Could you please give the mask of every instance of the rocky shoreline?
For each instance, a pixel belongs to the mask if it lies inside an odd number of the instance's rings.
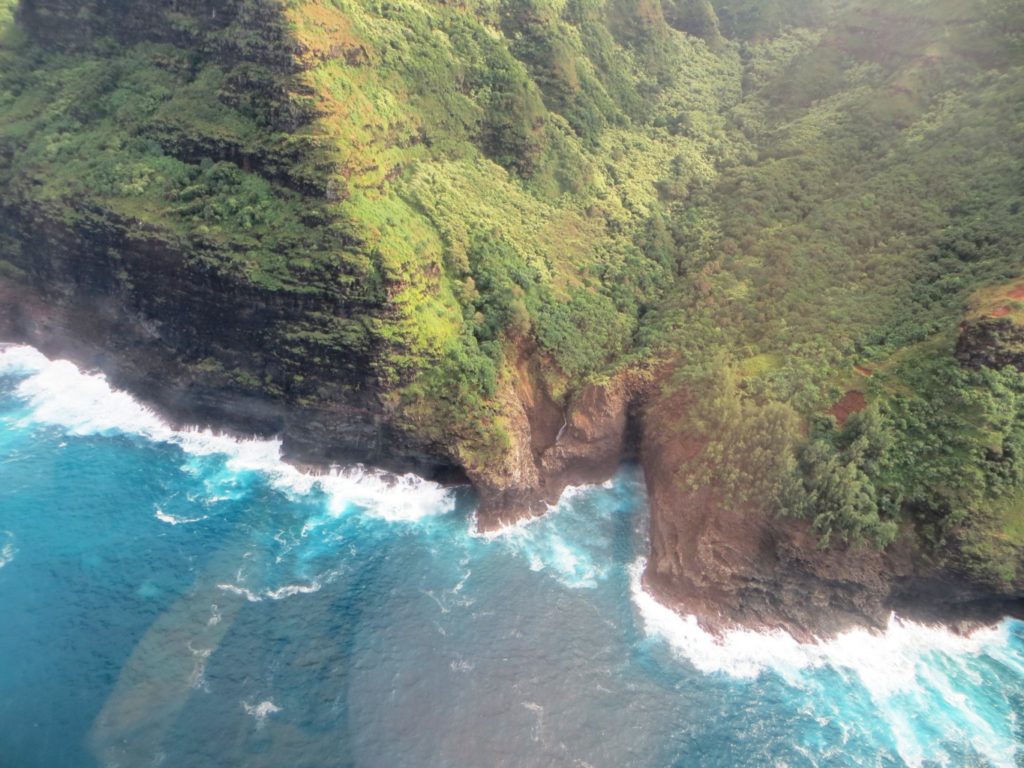
[[[883,629],[893,612],[906,619],[943,624],[964,632],[1007,616],[1024,616],[1024,585],[983,580],[968,571],[958,555],[956,539],[942,549],[927,550],[908,524],[894,542],[884,551],[865,543],[857,545],[835,544],[823,549],[808,520],[768,515],[751,508],[735,508],[722,504],[713,487],[681,492],[674,478],[686,457],[702,450],[700,443],[672,443],[653,421],[645,425],[641,455],[647,484],[650,513],[651,552],[643,584],[659,600],[679,613],[694,614],[705,628],[718,634],[731,629],[783,630],[804,641],[832,636],[858,625]],[[673,411],[686,414],[685,396],[674,403]]]
[[[701,450],[699,443],[667,442],[659,427],[665,404],[652,412],[645,398],[656,376],[641,380],[624,376],[580,389],[563,412],[528,372],[528,356],[524,356],[517,398],[518,466],[507,472],[466,471],[436,447],[425,446],[387,422],[383,414],[351,407],[309,407],[243,393],[213,381],[191,378],[172,355],[130,329],[131,318],[43,295],[0,281],[0,338],[35,346],[48,355],[69,359],[83,368],[102,370],[114,385],[132,392],[175,424],[208,427],[234,435],[282,438],[284,459],[311,471],[325,470],[333,463],[360,462],[397,472],[413,472],[442,483],[471,483],[480,495],[477,529],[485,533],[545,512],[567,486],[600,482],[611,476],[624,459],[638,459],[644,470],[649,500],[651,551],[642,583],[652,596],[681,615],[695,615],[704,628],[719,635],[731,629],[784,630],[802,641],[832,636],[856,626],[884,628],[892,611],[907,619],[942,623],[962,632],[1008,615],[1024,616],[1024,593],[1015,585],[996,585],[970,576],[949,553],[925,553],[909,530],[884,552],[868,546],[820,548],[807,520],[768,517],[754,510],[730,509],[718,503],[713,487],[681,494],[675,474],[688,453]],[[683,413],[686,405],[676,402],[674,412]]]

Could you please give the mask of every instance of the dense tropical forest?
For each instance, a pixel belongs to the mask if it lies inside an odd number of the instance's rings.
[[[298,404],[369,392],[396,423],[473,472],[509,473],[517,452],[512,401],[524,358],[540,388],[560,407],[585,385],[629,375],[649,383],[644,407],[661,429],[701,444],[677,469],[680,489],[714,485],[722,497],[757,514],[805,517],[823,547],[842,542],[887,547],[903,534],[937,547],[955,539],[960,560],[978,576],[1007,584],[1024,576],[1024,12],[1016,0],[416,0],[164,0],[144,3],[127,0],[2,0],[0,27],[0,279],[12,284],[47,281],[35,253],[116,227],[119,239],[148,243],[149,253],[177,253],[177,272],[299,311],[259,327],[245,344],[269,350],[258,363],[210,344],[180,352],[183,364],[242,392],[262,392]],[[124,262],[106,235],[96,241],[120,290],[135,291],[146,275]]]

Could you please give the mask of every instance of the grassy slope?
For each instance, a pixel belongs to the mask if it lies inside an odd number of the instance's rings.
[[[398,417],[472,466],[500,465],[507,445],[501,394],[513,375],[508,353],[523,337],[535,341],[553,392],[653,356],[678,360],[672,386],[725,393],[697,426],[717,438],[689,472],[814,517],[823,537],[889,539],[896,521],[911,519],[934,540],[967,528],[979,569],[1011,576],[1020,519],[1021,380],[1016,372],[963,371],[951,357],[956,329],[975,290],[979,307],[1021,270],[1022,22],[1012,5],[928,0],[899,11],[874,0],[840,2],[641,0],[428,1],[292,0],[282,5],[284,35],[295,44],[297,71],[287,77],[285,105],[313,116],[296,127],[275,127],[268,107],[232,101],[239,67],[170,43],[117,46],[102,42],[70,53],[41,48],[7,23],[0,55],[0,197],[64,220],[103,212],[174,237],[192,257],[269,290],[332,295],[366,308],[355,319],[313,318],[287,335],[298,357],[319,349],[376,348],[376,372]],[[865,392],[871,408],[839,432],[824,413],[851,388]],[[718,471],[726,458],[740,468],[730,480]]]
[[[379,5],[368,0],[308,0],[283,6],[286,35],[296,43],[298,73],[286,80],[285,108],[299,106],[316,117],[289,131],[273,127],[272,110],[230,96],[247,63],[200,59],[186,46],[150,42],[116,45],[108,40],[62,52],[33,45],[16,26],[4,32],[0,179],[7,202],[34,206],[67,223],[98,211],[181,240],[191,257],[268,290],[340,292],[346,299],[383,308],[342,327],[296,327],[289,337],[299,355],[318,345],[380,347],[377,375],[414,428],[454,447],[464,460],[485,463],[503,450],[502,418],[495,394],[509,374],[503,355],[509,336],[534,336],[554,376],[583,377],[605,369],[630,347],[641,318],[675,278],[670,254],[648,255],[644,249],[649,222],[665,210],[655,184],[672,164],[690,180],[710,181],[722,129],[718,112],[738,95],[738,57],[712,55],[701,41],[658,33],[656,44],[667,73],[658,84],[645,77],[647,62],[614,40],[601,3],[473,4],[469,7],[408,0]],[[708,125],[683,136],[662,126],[684,106]],[[252,30],[237,24],[221,35],[245,51]],[[155,15],[151,25],[196,25],[195,19]]]

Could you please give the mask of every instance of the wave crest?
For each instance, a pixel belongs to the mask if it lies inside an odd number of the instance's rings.
[[[356,508],[391,522],[409,522],[452,511],[456,505],[453,491],[413,474],[398,475],[362,466],[336,467],[322,473],[305,472],[282,460],[281,440],[256,438],[246,439],[198,428],[173,429],[158,413],[134,399],[129,393],[113,388],[102,374],[84,372],[68,361],[52,361],[34,348],[21,345],[0,346],[0,375],[20,377],[13,394],[29,407],[20,419],[24,425],[41,424],[56,426],[76,436],[119,434],[135,435],[151,442],[174,444],[192,456],[224,455],[230,472],[261,472],[275,488],[290,494],[305,495],[317,490],[328,496],[330,512],[337,514]],[[167,516],[159,518],[165,522],[173,522]],[[174,522],[196,522],[182,519]]]
[[[15,547],[15,536],[13,532],[9,531],[0,531],[0,569],[12,562],[17,551]]]
[[[892,616],[886,630],[852,629],[830,640],[803,643],[781,630],[761,632],[736,628],[717,638],[702,628],[694,615],[682,616],[658,601],[644,589],[641,578],[647,561],[641,557],[630,566],[630,593],[646,634],[663,639],[676,655],[684,658],[700,671],[750,679],[772,670],[792,687],[829,694],[821,676],[808,673],[829,666],[845,678],[852,676],[861,684],[891,730],[891,737],[904,763],[916,767],[937,756],[938,734],[969,745],[996,766],[1013,766],[1020,752],[1012,726],[1015,718],[1011,707],[1007,712],[992,711],[985,718],[974,710],[975,702],[984,700],[977,690],[986,688],[972,662],[983,656],[1024,680],[1024,669],[1010,647],[1010,620],[963,635],[937,625],[926,625]],[[929,740],[915,724],[926,711],[937,730]]]

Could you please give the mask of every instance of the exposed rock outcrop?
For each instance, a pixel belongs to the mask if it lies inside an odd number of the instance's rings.
[[[956,346],[956,357],[962,364],[975,368],[987,367],[994,368],[1011,366],[1024,371],[1024,328],[1009,317],[1000,317],[988,316],[962,323]]]
[[[391,150],[436,146],[436,158],[445,163],[474,146],[524,177],[534,172],[552,134],[538,87],[521,78],[509,49],[452,70],[427,66],[436,81],[460,80],[451,102],[427,93],[428,114],[391,108],[416,90],[418,47],[400,47],[398,34],[377,49],[349,28],[336,4],[321,4],[307,17],[289,15],[299,4],[265,0],[22,0],[17,14],[36,52],[70,59],[95,47],[157,51],[150,75],[167,84],[163,109],[151,107],[123,139],[190,168],[187,182],[141,204],[133,178],[98,195],[82,195],[45,185],[58,163],[16,166],[37,127],[23,122],[0,150],[0,167],[11,166],[0,199],[0,340],[21,340],[105,373],[179,422],[282,437],[288,457],[312,464],[358,460],[435,477],[461,478],[462,467],[480,494],[478,525],[488,530],[546,510],[567,485],[604,480],[634,451],[652,377],[632,369],[553,394],[543,353],[530,342],[508,343],[525,321],[483,330],[473,316],[490,310],[473,277],[467,242],[502,236],[490,223],[446,256],[447,228],[418,227],[421,206],[405,193],[374,197],[422,157]],[[730,507],[712,483],[693,489],[678,476],[703,445],[687,436],[685,398],[652,402],[643,420],[641,452],[650,494],[652,551],[646,581],[658,596],[716,629],[736,624],[786,628],[802,636],[832,632],[852,624],[882,624],[891,609],[929,618],[988,618],[1021,607],[1021,585],[985,584],[962,568],[955,539],[939,556],[928,556],[909,530],[888,550],[839,546],[822,550],[807,521],[764,516],[753,503]],[[995,314],[963,324],[956,355],[966,367],[1024,367],[1024,330],[1010,315],[1019,296],[1010,290]],[[668,23],[715,44],[721,36],[714,8],[705,0],[665,3],[665,16],[626,15],[611,25],[620,37],[638,42]],[[493,345],[430,392],[406,391],[455,336],[472,348]],[[606,217],[595,203],[584,218],[562,221],[523,253],[553,248],[558,236],[579,229],[582,246],[558,260],[568,263],[601,244],[582,235]],[[234,187],[195,198],[193,180],[213,189],[224,180],[206,170],[223,165],[222,173],[258,184],[254,206],[234,206]],[[411,79],[357,103],[363,76],[386,59],[386,80],[408,66]],[[536,278],[528,260],[501,291],[511,318]],[[238,232],[222,226],[263,203],[289,216]],[[651,219],[651,235],[672,275],[681,245]],[[840,425],[868,403],[864,392],[850,389],[830,412]],[[449,423],[481,401],[500,424]],[[350,82],[314,68],[330,58],[361,69]],[[650,182],[663,198],[681,203],[689,194],[685,183]],[[653,269],[622,303],[652,300]],[[587,321],[624,337],[631,326],[611,324],[617,308]],[[172,93],[206,96],[191,121]],[[449,397],[445,386],[478,379],[472,398]],[[571,139],[565,172],[587,168]],[[68,111],[68,126],[90,118],[86,103]],[[55,152],[65,140],[63,121],[48,134]],[[359,223],[338,203],[361,198]],[[582,371],[601,367],[604,344],[591,340],[596,356]],[[524,229],[548,224],[547,202]],[[558,335],[572,347],[574,322],[565,322]],[[490,46],[490,27],[481,29],[472,46]],[[423,37],[447,39],[442,28],[422,26]],[[594,263],[581,272],[620,275]],[[402,413],[403,403],[419,398],[420,410]],[[441,175],[429,183],[454,194]],[[400,313],[418,301],[430,311]],[[448,146],[449,128],[466,139]],[[755,304],[749,318],[771,313]],[[149,81],[131,87],[148,96]],[[338,86],[317,90],[318,78]],[[495,426],[484,441],[471,438]]]
[[[6,340],[21,340],[106,373],[116,385],[128,388],[175,420],[282,437],[286,453],[297,461],[323,463],[357,460],[448,477],[455,467],[445,448],[397,427],[376,364],[385,353],[372,325],[389,311],[386,294],[346,252],[354,246],[327,202],[345,196],[344,180],[315,139],[295,131],[318,116],[301,74],[309,58],[281,4],[272,0],[160,0],[150,3],[103,0],[23,0],[17,12],[26,34],[47,50],[79,52],[93,46],[170,45],[188,53],[187,58],[167,57],[166,67],[210,72],[224,76],[217,102],[265,129],[257,133],[222,129],[215,121],[188,123],[169,110],[140,125],[141,139],[156,142],[164,154],[184,163],[235,165],[277,186],[301,192],[305,202],[295,263],[283,275],[254,266],[241,245],[206,227],[177,227],[157,215],[133,217],[103,206],[103,198],[46,203],[24,191],[34,180],[21,177],[5,188],[0,210],[0,288],[6,295],[0,313],[0,332]],[[185,204],[186,199],[171,199],[167,207]]]
[[[379,385],[373,374],[371,350],[361,356],[349,350],[324,348],[311,355],[300,354],[288,340],[288,333],[315,311],[341,316],[354,310],[335,295],[260,289],[247,280],[234,281],[222,272],[182,267],[183,245],[107,219],[94,221],[87,230],[65,228],[45,219],[25,218],[25,211],[0,210],[0,225],[23,236],[23,280],[1,280],[0,334],[6,341],[22,341],[107,374],[115,385],[129,389],[180,423],[215,425],[244,434],[281,435],[286,454],[302,462],[370,461],[398,469],[414,469],[429,476],[451,473],[452,463],[443,452],[392,426],[387,409],[378,397]]]
[[[516,367],[516,385],[507,401],[514,466],[469,472],[470,476],[482,496],[477,525],[484,530],[498,528],[525,516],[543,513],[549,504],[553,504],[568,485],[602,481],[612,475],[619,464],[635,452],[634,416],[646,390],[646,378],[634,372],[624,372],[603,383],[588,383],[571,396],[565,408],[560,408],[548,392],[536,363],[535,350],[525,350]]]
[[[913,531],[906,531],[884,552],[868,545],[820,547],[808,520],[765,515],[752,504],[742,508],[725,505],[714,487],[707,486],[691,491],[681,482],[680,469],[704,447],[699,441],[668,438],[662,414],[671,413],[686,418],[687,399],[681,395],[659,403],[644,416],[641,455],[647,483],[650,509],[651,554],[643,581],[656,597],[684,614],[694,614],[706,628],[718,632],[737,626],[785,630],[802,639],[830,635],[857,625],[884,627],[892,610],[905,617],[954,623],[993,620],[1007,613],[1024,612],[1024,584],[995,584],[971,575],[957,564],[955,543],[943,554],[931,555],[918,547]]]

